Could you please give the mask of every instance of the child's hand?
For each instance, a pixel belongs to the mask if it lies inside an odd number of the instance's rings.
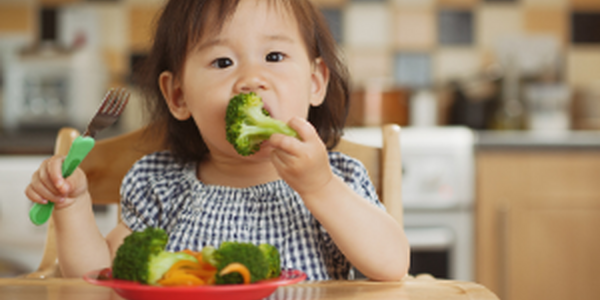
[[[30,183],[27,187],[25,191],[26,196],[33,202],[44,204],[49,201],[55,203],[55,209],[59,209],[67,207],[74,203],[76,199],[87,191],[87,180],[83,171],[79,167],[66,179],[62,177],[62,164],[64,160],[64,156],[53,156],[43,162],[37,171],[33,175]]]
[[[325,186],[333,177],[326,148],[313,126],[305,120],[297,117],[290,120],[288,125],[299,133],[300,140],[292,137],[286,136],[282,134],[273,134],[269,141],[274,148],[271,155],[271,159],[280,176],[297,192],[302,195],[307,193],[318,192],[320,188]]]

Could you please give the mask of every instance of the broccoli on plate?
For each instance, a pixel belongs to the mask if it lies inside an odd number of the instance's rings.
[[[199,256],[192,251],[170,252],[164,251],[169,238],[164,230],[150,227],[143,231],[134,232],[124,239],[123,243],[118,249],[112,265],[112,275],[114,279],[134,281],[144,284],[157,285],[162,285],[161,280],[165,274],[177,263],[183,261],[188,261],[198,264],[206,264],[217,269],[212,282],[219,284],[228,284],[251,283],[267,279],[278,278],[281,272],[280,265],[280,255],[276,247],[268,244],[255,245],[250,243],[238,242],[223,242],[218,249],[211,246],[205,246]]]
[[[220,275],[221,270],[234,263],[239,263],[245,266],[248,270],[250,274],[250,282],[256,282],[262,280],[274,278],[278,278],[281,272],[279,251],[274,246],[267,244],[262,244],[258,246],[250,243],[238,242],[223,242],[218,249],[210,246],[205,246],[202,251],[203,256],[203,260],[211,264],[217,268],[216,284],[238,284],[243,282],[242,274],[236,273],[231,273],[224,275]]]
[[[164,230],[150,227],[140,232],[134,232],[124,239],[123,243],[118,249],[112,265],[113,278],[118,279],[134,281],[145,284],[156,285],[158,280],[167,272],[172,265],[181,260],[198,261],[193,255],[181,252],[168,252],[164,250],[168,240],[168,236]]]
[[[281,266],[280,255],[277,248],[270,244],[260,244],[258,247],[262,252],[268,266],[267,274],[267,278],[278,278],[281,274]]]
[[[281,133],[289,136],[298,137],[297,133],[283,122],[270,117],[268,112],[264,108],[262,100],[255,92],[243,93],[237,95],[231,99],[228,105],[225,118],[226,124],[226,137],[240,155],[246,156],[256,153],[260,148],[260,144],[265,140],[269,139],[273,133]]]

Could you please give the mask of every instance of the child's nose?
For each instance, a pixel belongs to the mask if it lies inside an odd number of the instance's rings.
[[[259,70],[255,68],[248,68],[243,71],[236,83],[235,88],[237,93],[242,93],[240,92],[246,93],[263,89],[265,89],[267,86],[266,80],[261,76]]]

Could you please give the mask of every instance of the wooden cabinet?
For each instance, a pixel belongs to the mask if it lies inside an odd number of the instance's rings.
[[[559,299],[600,299],[600,150],[561,150],[555,149],[485,150],[477,152],[477,176],[476,281],[493,290],[502,300]]]
[[[0,33],[6,33],[10,34],[21,33],[25,34],[29,32],[33,29],[34,25],[35,14],[33,6],[31,5],[20,3],[0,3]]]
[[[129,9],[128,20],[129,34],[128,38],[129,42],[129,50],[134,53],[148,53],[151,47],[154,35],[155,24],[154,23],[158,17],[162,7],[161,5],[153,5],[145,3],[144,5],[132,5]]]

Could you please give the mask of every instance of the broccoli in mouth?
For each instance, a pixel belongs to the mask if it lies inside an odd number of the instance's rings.
[[[292,129],[283,122],[270,117],[268,112],[263,107],[262,99],[254,92],[242,93],[237,95],[231,99],[228,105],[225,118],[226,124],[226,133],[227,141],[232,144],[239,154],[245,156],[251,155],[260,150],[260,146],[262,142],[270,138],[273,133],[279,133],[298,138],[297,132]]]

